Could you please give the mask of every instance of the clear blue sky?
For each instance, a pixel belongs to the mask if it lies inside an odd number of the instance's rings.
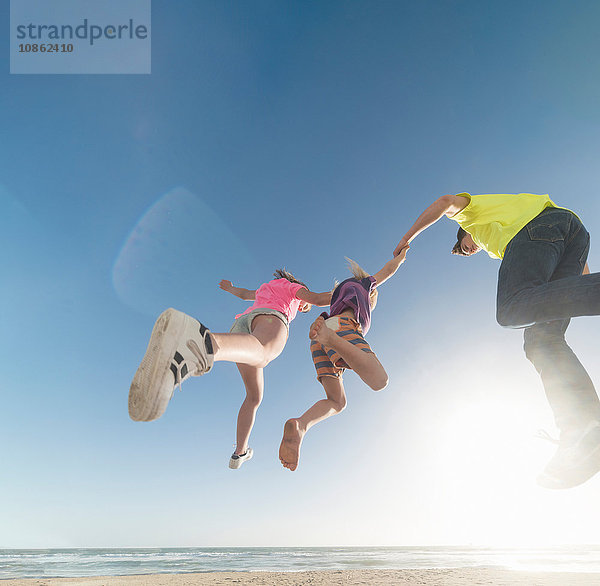
[[[347,276],[343,256],[352,257],[372,273],[381,268],[402,235],[430,200],[447,193],[549,193],[557,203],[578,211],[592,235],[591,270],[600,268],[594,235],[600,234],[598,183],[600,100],[600,4],[594,1],[307,1],[153,1],[152,6],[152,75],[9,75],[9,35],[0,39],[4,63],[0,85],[0,239],[4,253],[4,282],[0,290],[0,439],[0,547],[239,545],[321,545],[563,542],[600,542],[599,478],[566,493],[551,493],[535,487],[535,478],[553,451],[532,437],[538,427],[553,428],[539,379],[521,351],[521,332],[503,330],[493,322],[497,263],[482,254],[468,260],[449,256],[457,226],[445,219],[415,240],[406,263],[382,290],[368,338],[392,378],[384,392],[372,394],[353,373],[347,373],[348,408],[308,433],[297,472],[284,471],[276,457],[284,421],[299,414],[322,395],[308,353],[307,330],[316,312],[295,319],[286,351],[266,369],[266,392],[251,440],[256,457],[237,471],[227,469],[243,387],[235,366],[219,362],[208,376],[183,383],[162,419],[150,424],[133,423],[127,415],[127,393],[156,316],[164,307],[175,306],[195,316],[215,331],[226,331],[246,303],[217,289],[220,278],[253,289],[284,265],[318,291]],[[569,340],[600,386],[596,317],[573,322]],[[8,2],[3,2],[0,17],[8,29]]]

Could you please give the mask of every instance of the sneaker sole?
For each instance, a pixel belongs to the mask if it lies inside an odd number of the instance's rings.
[[[133,421],[152,421],[157,419],[164,413],[173,393],[175,385],[173,374],[170,368],[172,358],[177,348],[177,341],[185,329],[186,315],[170,307],[162,313],[155,322],[147,349],[130,387],[128,403],[129,415]]]

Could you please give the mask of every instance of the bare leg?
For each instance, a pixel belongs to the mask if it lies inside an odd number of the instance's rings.
[[[376,354],[365,352],[358,348],[351,343],[339,336],[332,330],[326,326],[325,321],[322,317],[318,317],[311,326],[309,333],[310,338],[319,342],[328,348],[334,349],[341,356],[351,369],[355,371],[362,380],[371,388],[376,391],[384,389],[387,385],[388,381],[387,373],[375,355]]]
[[[236,448],[234,453],[238,455],[245,453],[248,447],[248,440],[254,423],[257,410],[262,400],[264,387],[264,382],[263,369],[249,366],[244,364],[238,364],[238,369],[242,377],[246,391],[246,396],[239,411],[237,422]]]
[[[247,360],[236,360],[246,391],[246,397],[239,411],[237,422],[237,434],[235,454],[242,454],[247,450],[249,437],[255,420],[256,412],[262,400],[264,387],[263,367],[281,353],[287,340],[287,329],[281,320],[268,315],[259,315],[252,321],[252,334],[212,334],[213,338],[223,344],[215,353],[215,360],[234,360],[233,356],[243,357]],[[237,339],[242,339],[242,344],[237,345]],[[251,364],[253,359],[259,364]]]
[[[229,361],[256,367],[262,368],[281,353],[287,340],[287,328],[281,320],[269,315],[259,315],[252,321],[252,334],[224,333],[211,333],[215,361]]]
[[[284,432],[279,452],[279,457],[283,466],[293,471],[297,468],[301,444],[305,434],[315,424],[341,412],[346,407],[346,396],[341,378],[325,376],[320,379],[328,398],[318,401],[299,418],[294,418],[287,421],[284,426]]]

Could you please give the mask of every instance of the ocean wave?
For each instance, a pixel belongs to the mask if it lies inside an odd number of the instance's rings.
[[[268,548],[162,548],[113,549],[0,550],[0,578],[83,577],[87,576],[234,571],[286,571],[360,569],[412,569],[472,567],[488,568],[492,567],[532,571],[600,572],[600,546],[580,547],[526,548],[410,547],[394,547]]]

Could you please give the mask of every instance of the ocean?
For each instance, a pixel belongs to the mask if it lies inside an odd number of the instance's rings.
[[[600,572],[600,545],[532,548],[430,547],[273,547],[106,549],[50,549],[38,550],[10,549],[0,550],[0,579],[19,578],[80,577],[110,575],[236,571],[286,571],[360,569],[412,569],[478,567],[492,567],[531,571]]]

